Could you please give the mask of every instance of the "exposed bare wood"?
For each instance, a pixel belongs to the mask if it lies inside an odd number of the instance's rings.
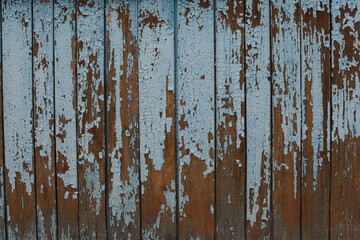
[[[217,137],[216,168],[216,205],[215,207],[216,215],[215,223],[216,239],[245,239],[245,194],[246,190],[245,181],[246,174],[245,143],[245,69],[244,62],[245,58],[244,51],[244,21],[245,1],[241,0],[216,1],[216,30],[215,34],[216,38],[216,126]]]
[[[174,86],[175,82],[174,75],[174,1],[162,0],[145,1],[141,0],[139,4],[139,82],[140,146],[141,174],[142,239],[176,239],[176,186],[175,169],[176,165],[175,152],[175,113]]]

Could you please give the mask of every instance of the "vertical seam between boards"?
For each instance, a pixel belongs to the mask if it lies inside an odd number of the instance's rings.
[[[273,134],[274,136],[273,131],[274,122],[273,124],[274,119],[273,114],[273,62],[272,53],[273,55],[272,48],[272,11],[271,13],[272,7],[272,2],[273,1],[269,0],[268,4],[269,4],[268,15],[269,13],[269,63],[270,85],[270,138],[270,188],[269,186],[270,194],[270,201],[269,205],[270,211],[270,239],[273,239],[274,231],[274,225],[273,196]]]
[[[77,208],[78,221],[77,225],[78,225],[77,229],[78,233],[78,238],[81,238],[80,223],[80,185],[79,180],[80,182],[79,171],[79,144],[78,140],[79,134],[79,122],[78,115],[79,117],[78,108],[78,61],[79,57],[78,46],[78,0],[74,0],[75,14],[75,96],[76,106],[75,117],[76,125],[75,123],[76,131],[76,154],[77,176],[77,190],[78,210]]]
[[[328,195],[329,199],[328,204],[329,204],[328,209],[328,239],[331,239],[331,218],[332,190],[332,140],[333,118],[332,104],[333,102],[332,88],[333,74],[333,54],[332,56],[333,49],[332,34],[333,30],[332,11],[332,0],[329,0],[329,35],[330,39],[329,48],[330,46],[329,52],[330,64],[329,62],[330,68],[330,82],[329,80],[330,102],[329,112],[330,118],[330,130],[328,131],[330,144],[329,142],[329,145],[330,149],[328,149],[329,153],[328,155],[329,157],[329,191]]]
[[[180,222],[179,215],[179,171],[178,164],[179,166],[178,151],[178,129],[177,125],[178,119],[178,106],[177,102],[178,98],[177,94],[178,86],[177,87],[178,81],[178,45],[177,47],[178,39],[177,25],[178,20],[177,16],[178,12],[177,4],[177,0],[173,0],[173,7],[174,21],[173,25],[174,37],[174,72],[174,119],[175,125],[174,123],[175,134],[174,138],[175,144],[174,143],[175,153],[175,177],[176,199],[176,209],[175,213],[176,223],[176,239],[179,239],[179,220]]]
[[[300,171],[300,181],[299,185],[300,187],[299,191],[300,205],[300,213],[299,215],[300,219],[299,228],[300,232],[299,233],[300,239],[303,239],[303,233],[302,235],[303,229],[303,180],[303,140],[302,142],[303,136],[303,115],[304,111],[303,102],[303,72],[302,74],[303,66],[303,46],[302,42],[303,32],[303,15],[302,4],[302,0],[299,0],[300,6],[300,63],[299,67],[300,73],[299,71],[300,77],[300,161],[299,165]]]
[[[247,199],[247,164],[248,166],[247,159],[247,149],[248,145],[247,140],[247,90],[247,81],[246,72],[247,66],[246,61],[247,57],[246,36],[246,19],[247,21],[246,14],[246,10],[247,0],[244,0],[243,5],[244,3],[243,10],[243,35],[242,39],[243,43],[243,55],[242,64],[244,71],[243,70],[244,88],[244,110],[245,114],[244,119],[244,135],[245,141],[244,162],[245,160],[244,166],[245,170],[244,171],[245,175],[244,180],[244,190],[243,188],[244,196],[244,203],[243,224],[244,222],[243,231],[243,240],[247,240],[247,206],[248,208]]]
[[[139,52],[140,54],[139,47],[139,0],[136,0],[136,4],[135,8],[136,12],[136,37],[135,41],[136,51],[135,51],[137,62],[136,72],[136,76],[137,92],[138,90],[137,97],[137,136],[138,140],[137,147],[137,153],[138,171],[139,185],[138,183],[139,203],[139,214],[140,240],[144,239],[143,238],[142,233],[143,226],[142,228],[142,192],[141,165],[141,158],[140,149],[141,145],[140,130],[140,91],[139,70]]]
[[[35,38],[34,29],[34,10],[33,1],[31,1],[31,54],[31,69],[32,101],[32,133],[33,157],[32,162],[33,160],[34,180],[34,200],[35,204],[34,208],[35,212],[35,231],[36,239],[38,239],[38,226],[37,201],[37,186],[36,181],[37,177],[36,170],[36,146],[35,119],[36,110],[35,95],[35,89],[34,68],[34,36]]]
[[[0,21],[0,26],[1,36],[0,40],[1,50],[1,57],[0,55],[1,61],[1,98],[2,102],[1,106],[2,118],[2,127],[1,125],[2,131],[2,145],[3,151],[2,155],[3,159],[3,165],[2,172],[3,176],[2,180],[3,182],[4,200],[3,202],[4,206],[4,218],[5,234],[5,238],[8,239],[8,235],[7,212],[7,199],[6,184],[5,167],[6,169],[5,162],[5,139],[4,126],[5,124],[4,109],[3,85],[4,87],[3,67],[3,21]],[[3,19],[3,5],[1,1],[0,8],[0,19]]]
[[[216,0],[213,0],[213,56],[214,86],[213,84],[214,90],[214,123],[213,121],[214,127],[214,180],[214,207],[214,221],[213,219],[214,227],[214,239],[216,240],[217,236],[216,232],[217,224],[217,170],[217,165],[218,159],[217,152],[218,154],[217,145],[217,134],[217,111],[218,113],[217,104],[217,76],[216,72],[217,68],[216,63],[217,65],[216,52],[217,50],[216,45],[217,41],[216,40],[216,30],[217,32],[216,23]]]
[[[107,1],[104,1],[103,18],[103,34],[104,42],[103,40],[104,51],[103,49],[104,57],[104,71],[103,75],[104,79],[104,153],[105,181],[105,227],[106,231],[105,236],[106,239],[109,239],[109,235],[108,231],[109,227],[109,201],[108,178],[109,175],[108,170],[108,137],[107,116],[108,112],[107,103],[108,105],[107,99],[108,95],[106,94],[108,93],[107,84],[108,84],[107,77],[108,66],[107,62],[107,40],[106,36],[107,32],[106,24],[107,14]]]
[[[53,136],[54,146],[54,156],[53,154],[54,160],[54,172],[55,180],[54,178],[55,186],[55,205],[56,211],[55,209],[56,219],[56,234],[57,238],[59,236],[58,217],[58,198],[57,177],[58,177],[57,170],[57,145],[56,143],[57,137],[56,125],[57,127],[56,114],[56,94],[55,63],[55,4],[54,0],[52,2],[52,62],[53,70],[52,74],[53,80],[53,111],[54,127],[53,131],[54,137]]]

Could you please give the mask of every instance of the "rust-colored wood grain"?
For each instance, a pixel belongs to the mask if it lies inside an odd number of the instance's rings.
[[[138,65],[137,18],[138,14],[136,1],[107,1],[106,6],[106,81],[107,90],[106,94],[107,102],[107,147],[108,151],[107,168],[107,187],[108,209],[107,213],[108,223],[108,235],[110,239],[139,239],[141,234],[140,215],[139,160],[139,147],[138,78]]]
[[[5,154],[5,170],[8,237],[10,239],[32,239],[37,236],[36,229],[36,206],[35,193],[36,193],[35,182],[33,132],[33,93],[32,64],[32,6],[31,2],[10,1],[2,1],[2,29],[3,73],[3,92],[4,136]]]
[[[330,69],[330,5],[328,0],[322,1],[309,1],[301,1],[302,17],[301,32],[302,50],[301,48],[302,67],[301,76],[302,92],[302,165],[301,198],[301,211],[302,216],[301,229],[303,239],[327,239],[329,236],[329,220],[330,174],[330,110]]]
[[[53,1],[33,1],[33,83],[34,105],[34,146],[36,177],[36,187],[37,223],[37,234],[39,239],[48,239],[56,235],[57,228],[56,195],[55,162],[55,157],[54,104],[54,93],[53,42]]]
[[[300,29],[300,24],[301,10],[300,1],[292,1],[276,0],[271,2],[271,15],[272,81],[272,102],[273,112],[272,141],[272,188],[273,239],[300,239],[300,192],[301,170],[300,172],[301,154],[301,81],[300,44],[301,40]]]
[[[81,239],[104,239],[106,235],[105,187],[105,122],[104,89],[105,85],[104,74],[104,2],[99,0],[93,1],[78,0],[77,5],[77,91],[78,150],[79,212],[79,227]]]
[[[75,2],[70,0],[59,0],[54,2],[54,55],[55,107],[56,154],[57,193],[57,217],[58,239],[79,239],[79,229],[78,220],[79,214],[78,203],[78,184],[77,165],[78,161],[77,156],[77,128],[76,111],[77,107],[76,90],[76,14],[76,9]]]
[[[268,21],[270,12],[270,2],[266,0],[262,1],[253,0],[255,1],[246,1],[245,23],[246,65],[245,71],[246,93],[246,111],[245,115],[246,119],[246,221],[246,239],[271,239],[272,235],[271,194],[272,187],[271,176],[272,171],[271,166],[271,94],[270,35],[270,31],[271,23]]]
[[[360,57],[359,53],[360,47],[360,3],[357,1],[344,1],[334,0],[332,3],[332,29],[331,33],[332,37],[332,100],[331,159],[331,184],[330,235],[331,239],[358,239],[360,235],[360,168],[360,107],[359,103],[360,93],[360,83],[359,79],[360,69]]]
[[[139,12],[139,85],[140,149],[141,171],[141,205],[142,235],[143,239],[176,239],[176,180],[175,171],[176,167],[175,144],[175,102],[174,53],[174,2],[166,0],[141,1],[138,6]]]
[[[216,131],[217,135],[216,168],[216,176],[215,235],[217,239],[245,239],[245,194],[246,190],[245,183],[246,176],[245,141],[245,69],[244,62],[245,58],[244,49],[244,20],[245,2],[241,0],[229,0],[227,1],[217,1],[215,6],[216,16],[215,22],[216,26],[216,94]]]
[[[214,47],[214,6],[213,1],[192,1],[180,0],[177,7],[177,51],[177,82],[176,86],[177,92],[176,103],[178,111],[176,120],[178,152],[178,184],[179,212],[178,216],[179,226],[179,239],[214,239],[214,228],[215,188],[214,184],[215,146],[215,108]]]

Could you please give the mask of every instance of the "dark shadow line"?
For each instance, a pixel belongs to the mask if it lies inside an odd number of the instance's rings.
[[[178,113],[178,76],[178,27],[177,29],[178,23],[178,5],[177,7],[178,2],[177,0],[173,0],[174,23],[173,27],[174,33],[174,121],[175,137],[174,135],[175,147],[175,173],[176,203],[176,209],[175,213],[176,217],[176,239],[179,240],[180,226],[179,220],[180,216],[179,210],[180,212],[179,203],[180,191],[179,187],[180,183],[179,174],[179,170],[178,165],[179,167],[178,149],[179,145],[178,144],[178,122],[179,118]]]
[[[32,93],[32,131],[33,157],[32,155],[33,159],[34,179],[34,183],[35,211],[35,223],[36,239],[38,239],[38,217],[37,210],[38,206],[37,199],[37,186],[36,179],[37,181],[36,162],[36,146],[35,141],[36,143],[35,124],[36,124],[35,119],[36,110],[35,95],[35,89],[34,68],[34,35],[35,37],[34,30],[34,10],[33,1],[31,1],[31,44],[32,42],[31,51],[31,65]]]
[[[104,1],[103,18],[103,35],[104,39],[103,43],[104,49],[103,54],[104,52],[104,75],[103,73],[104,81],[104,136],[104,150],[105,180],[105,226],[106,232],[105,230],[106,239],[109,239],[109,232],[108,234],[109,226],[109,188],[108,186],[109,182],[108,178],[109,178],[108,166],[109,168],[108,161],[109,157],[108,156],[108,116],[107,117],[108,111],[107,105],[108,103],[107,99],[108,95],[108,88],[107,84],[108,84],[107,78],[108,74],[108,69],[107,40],[106,36],[107,32],[106,22],[107,16],[107,1]]]
[[[54,137],[53,135],[54,147],[54,156],[53,154],[54,159],[54,163],[55,189],[56,219],[56,236],[60,237],[59,236],[58,215],[58,187],[57,180],[58,176],[57,171],[57,146],[56,142],[57,138],[56,123],[57,123],[56,118],[56,84],[55,71],[56,73],[55,66],[55,15],[55,5],[54,0],[52,2],[52,55],[53,53],[52,60],[52,64],[53,70],[52,74],[53,80],[53,111],[54,127],[53,131]]]
[[[3,79],[3,27],[2,22],[4,21],[0,21],[0,26],[1,36],[0,40],[1,50],[1,67],[0,65],[1,71],[1,87],[0,92],[1,96],[1,110],[0,108],[2,119],[2,124],[1,128],[2,134],[2,143],[3,153],[2,151],[3,163],[2,174],[3,174],[2,178],[3,184],[2,189],[3,187],[4,199],[3,203],[4,209],[4,218],[5,236],[7,240],[8,238],[8,229],[7,218],[8,214],[7,209],[7,200],[6,183],[6,179],[5,172],[6,174],[5,167],[6,169],[5,160],[5,140],[4,125],[5,125],[4,108],[3,86],[4,77]],[[3,2],[1,2],[0,7],[0,19],[3,19]]]

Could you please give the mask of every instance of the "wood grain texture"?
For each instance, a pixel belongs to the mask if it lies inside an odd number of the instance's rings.
[[[331,176],[331,208],[330,233],[331,239],[358,239],[360,235],[360,203],[359,198],[360,184],[359,180],[360,174],[360,166],[359,162],[360,158],[360,106],[359,102],[360,94],[360,84],[359,80],[360,68],[360,58],[359,54],[360,46],[360,3],[357,1],[348,1],[332,0],[332,14],[332,75],[332,125],[331,134],[332,140],[331,167],[332,171]]]
[[[160,0],[50,0],[18,1],[1,1],[0,124],[0,239],[241,239],[358,239],[360,235],[360,166],[360,109],[360,3],[355,0],[176,0],[172,1]]]
[[[77,1],[77,99],[78,133],[78,150],[79,208],[79,217],[80,239],[104,239],[106,235],[105,194],[105,125],[104,120],[105,116],[104,97],[104,19],[104,2],[99,0],[90,2],[83,0]]]
[[[55,120],[56,142],[57,198],[58,220],[57,219],[58,235],[59,239],[79,239],[78,212],[78,186],[77,163],[77,116],[76,112],[77,106],[76,89],[76,7],[74,2],[70,0],[59,0],[54,3],[54,56],[55,60],[54,65],[55,89]]]
[[[269,1],[246,1],[246,27],[245,31],[246,53],[246,118],[247,166],[246,177],[247,181],[246,192],[247,203],[246,207],[247,215],[247,239],[271,239],[272,222],[271,209],[271,86],[270,52],[270,24],[269,20],[270,6]]]
[[[300,180],[301,174],[300,170],[301,154],[301,84],[300,41],[301,43],[300,27],[301,6],[299,1],[295,1],[273,0],[271,6],[272,71],[273,89],[272,103],[273,107],[272,164],[273,188],[272,192],[273,212],[273,239],[300,239],[300,191]]]
[[[108,175],[108,220],[109,226],[108,235],[110,239],[139,239],[141,234],[140,217],[139,166],[139,139],[138,86],[138,61],[137,24],[137,1],[132,1],[108,1],[106,5],[106,42],[107,88],[107,113]]]
[[[178,168],[179,186],[178,192],[179,196],[179,239],[214,239],[214,181],[215,135],[214,88],[214,24],[213,1],[179,1],[178,6],[177,26],[178,30],[177,69],[178,74],[177,85],[177,97],[176,101],[178,112],[176,126],[178,130],[178,158],[179,164]]]
[[[141,185],[142,239],[176,239],[176,182],[175,171],[176,167],[175,150],[175,111],[174,86],[175,82],[174,75],[174,1],[156,0],[148,1],[141,0],[138,7],[139,11],[139,89],[140,139]]]
[[[216,154],[216,202],[215,209],[216,213],[215,226],[215,235],[217,239],[245,239],[245,193],[246,189],[245,184],[246,169],[245,148],[245,87],[244,62],[245,58],[244,51],[244,18],[245,2],[241,0],[216,1],[216,17],[215,21],[216,51],[216,134],[217,149]]]
[[[33,103],[32,80],[32,2],[10,1],[2,1],[2,14],[3,20],[2,24],[3,70],[4,131],[6,168],[5,167],[6,192],[8,231],[8,237],[11,239],[30,239],[36,236],[36,218],[34,165],[33,126]]]
[[[48,239],[56,235],[57,228],[56,203],[55,156],[54,105],[53,45],[53,2],[49,1],[45,2],[37,0],[33,2],[33,83],[34,105],[34,140],[36,180],[37,226],[38,239]]]
[[[302,46],[301,51],[302,76],[301,74],[302,96],[302,170],[301,192],[302,226],[301,230],[303,239],[328,239],[329,227],[330,154],[329,148],[330,144],[330,82],[330,4],[328,0],[320,1],[303,0],[301,3],[302,16],[301,33]]]

